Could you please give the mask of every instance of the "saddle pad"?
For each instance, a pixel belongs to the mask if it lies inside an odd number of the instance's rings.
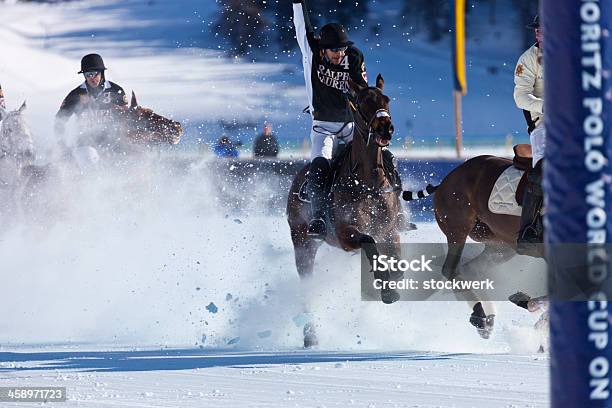
[[[514,166],[509,166],[498,178],[492,190],[488,203],[489,210],[494,213],[501,214],[520,216],[522,208],[516,203],[516,191],[519,183],[524,172],[515,168]]]

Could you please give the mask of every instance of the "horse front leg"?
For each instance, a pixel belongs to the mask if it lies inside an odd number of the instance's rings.
[[[486,243],[483,252],[476,257],[465,264],[461,268],[460,278],[471,280],[480,280],[483,272],[486,272],[500,264],[504,263],[516,255],[516,251],[506,244]],[[493,331],[496,312],[494,302],[487,300],[486,293],[479,295],[471,291],[466,291],[464,295],[472,312],[470,319],[470,323],[477,328],[478,333],[482,338],[487,339],[490,337]]]
[[[372,236],[360,232],[357,226],[346,224],[336,226],[336,234],[339,242],[344,250],[349,251],[360,249],[365,252],[375,279],[380,279],[382,283],[381,294],[381,300],[386,304],[390,304],[395,302],[400,299],[399,292],[395,289],[390,289],[384,282],[399,280],[403,277],[389,272],[381,272],[374,269],[374,260],[381,256],[375,240]]]
[[[316,332],[316,327],[310,306],[310,300],[312,297],[312,278],[315,258],[320,242],[308,237],[306,224],[300,225],[291,225],[292,240],[294,247],[295,262],[300,281],[303,311],[301,318],[303,321],[303,340],[304,348],[311,348],[318,345],[318,340]]]

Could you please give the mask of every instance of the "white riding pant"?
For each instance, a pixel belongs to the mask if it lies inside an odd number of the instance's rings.
[[[546,132],[545,127],[542,121],[532,132],[530,135],[530,142],[532,149],[532,166],[535,167],[538,161],[544,157],[545,149]]]
[[[325,157],[330,161],[339,143],[349,143],[353,139],[354,123],[352,122],[347,123],[341,122],[329,122],[314,120],[311,131],[311,160],[317,157]]]

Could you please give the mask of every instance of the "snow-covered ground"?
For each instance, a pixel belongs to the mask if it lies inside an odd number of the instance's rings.
[[[505,302],[497,305],[496,332],[489,341],[482,340],[468,323],[469,309],[458,302],[399,302],[391,306],[360,301],[359,257],[323,246],[318,254],[310,300],[319,329],[320,347],[313,351],[301,351],[301,286],[295,270],[287,223],[280,208],[275,211],[251,204],[237,212],[220,206],[218,181],[226,176],[210,171],[208,159],[198,160],[180,171],[154,155],[128,168],[104,169],[53,187],[42,206],[52,215],[38,219],[20,218],[0,225],[0,307],[0,386],[67,386],[68,402],[48,405],[94,407],[345,407],[531,407],[548,405],[548,357],[537,353],[541,338],[531,327],[537,318]],[[45,147],[53,147],[52,117],[66,93],[78,84],[79,57],[88,52],[101,51],[111,69],[109,75],[127,89],[136,89],[141,103],[187,123],[190,138],[198,138],[208,118],[248,121],[302,109],[303,88],[278,78],[296,69],[291,64],[232,61],[202,44],[183,40],[195,36],[202,25],[189,23],[215,10],[214,3],[191,0],[172,2],[127,0],[74,2],[52,5],[0,3],[2,58],[0,62],[0,79],[11,108],[27,98],[35,140],[45,162]],[[436,225],[425,223],[403,236],[403,242],[443,242]],[[243,193],[265,199],[270,193],[268,184],[259,182]]]
[[[10,386],[39,385],[67,387],[68,402],[44,405],[63,407],[213,407],[442,407],[547,407],[547,359],[539,356],[487,355],[460,353],[394,352],[249,352],[182,350],[88,352],[67,348],[50,352],[45,350],[23,351],[16,355],[16,362],[0,365],[2,385]],[[24,404],[3,404],[3,407],[20,407]]]

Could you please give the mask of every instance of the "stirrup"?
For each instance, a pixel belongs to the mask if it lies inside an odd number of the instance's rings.
[[[540,253],[538,245],[543,243],[541,238],[537,230],[537,226],[533,223],[527,226],[520,234],[517,240],[517,253],[520,255],[534,256],[537,257]]]
[[[317,218],[310,221],[309,226],[308,225],[307,235],[315,239],[325,239],[327,232],[326,224],[324,220],[320,218]]]

